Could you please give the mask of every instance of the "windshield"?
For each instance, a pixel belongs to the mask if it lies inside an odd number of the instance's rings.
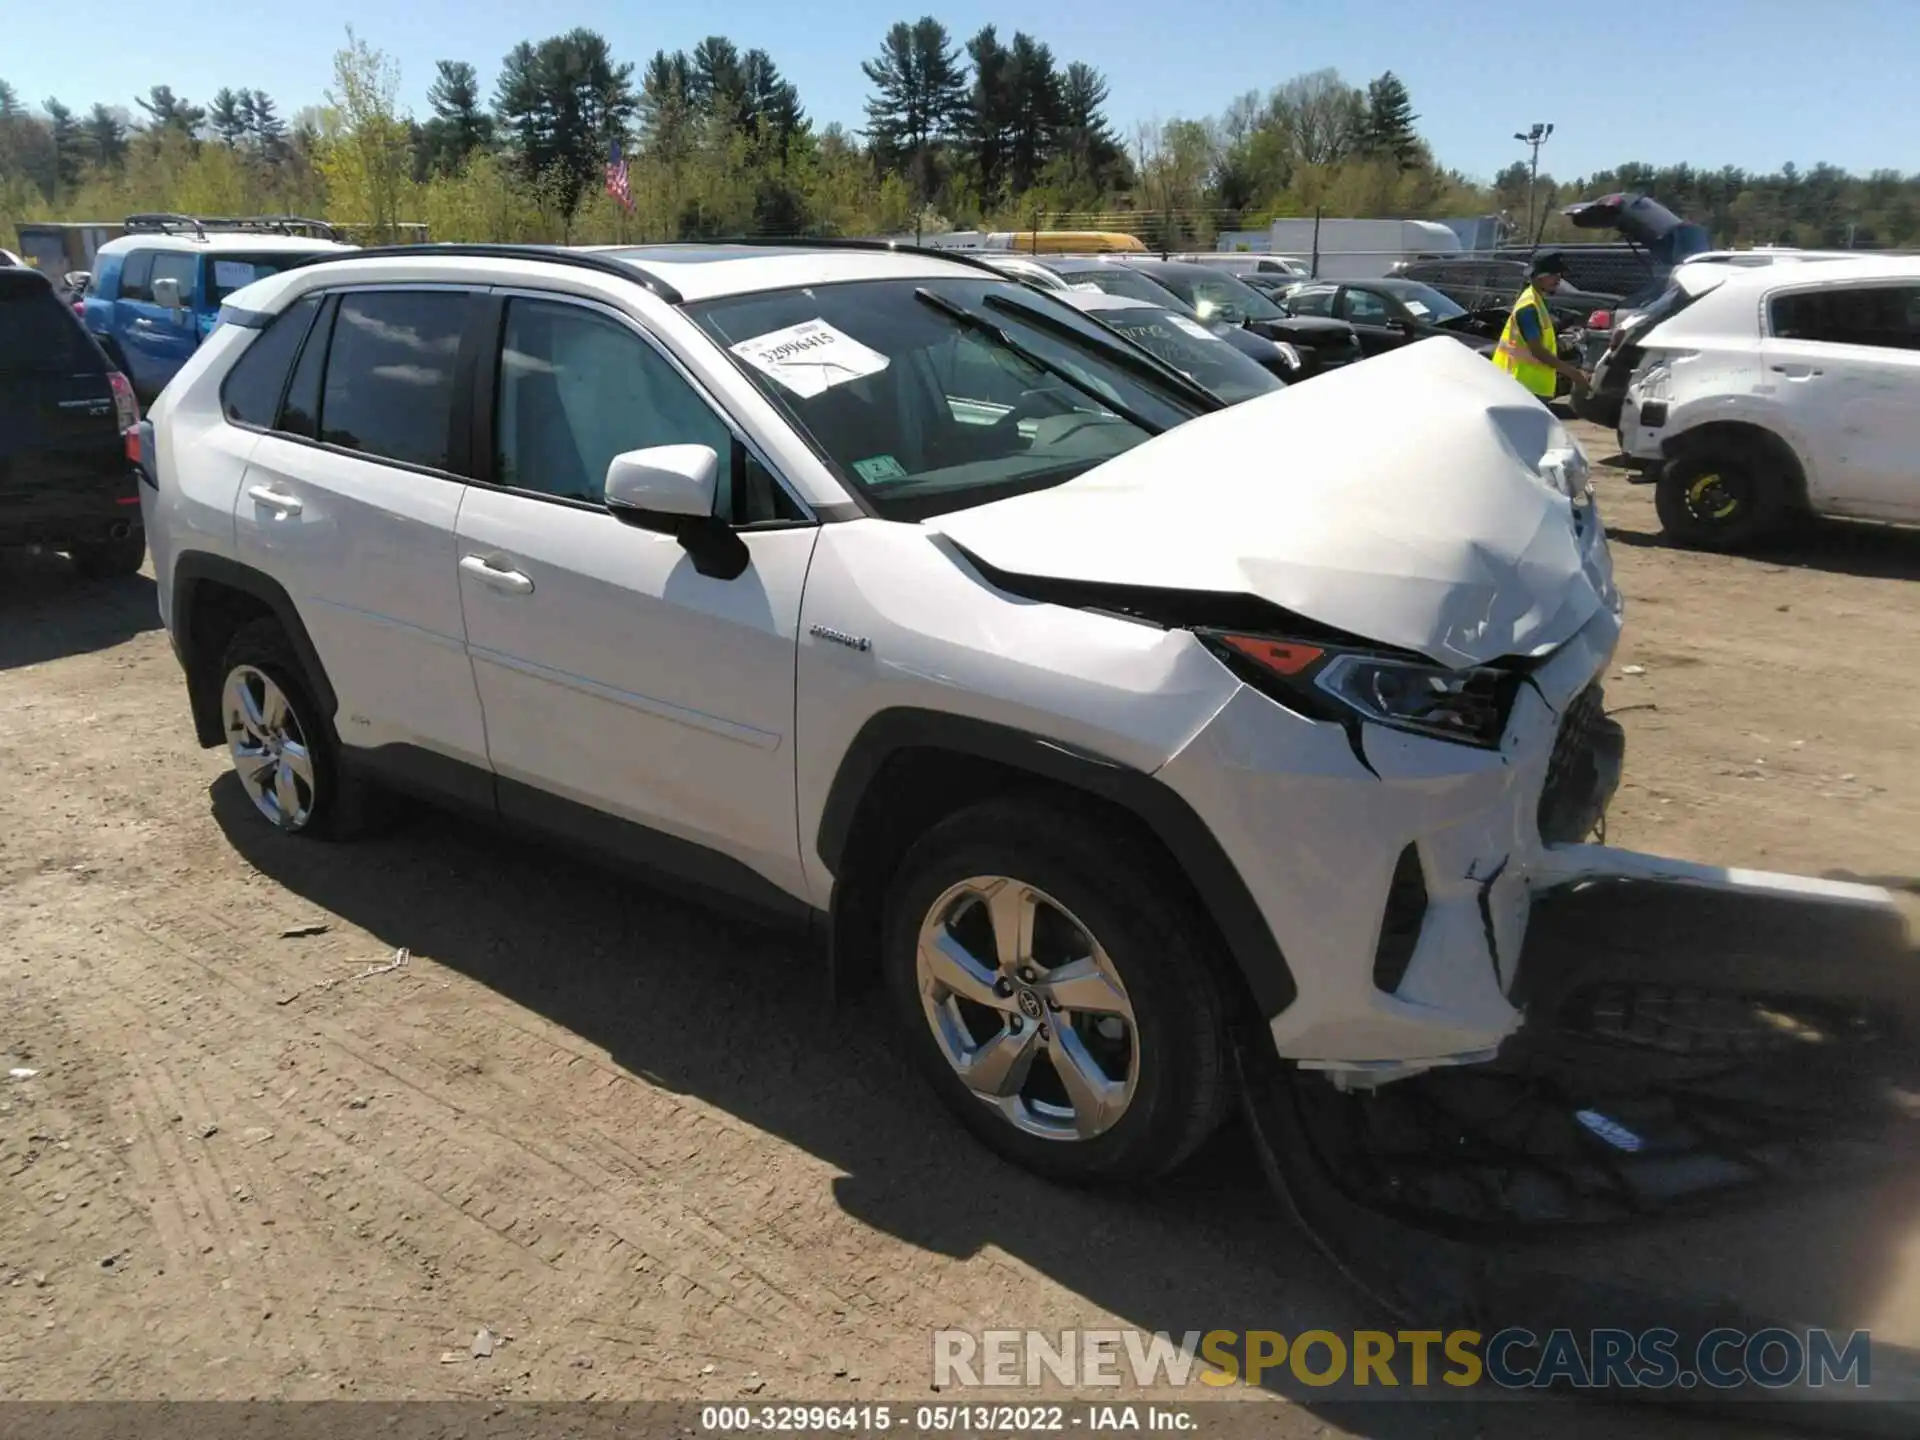
[[[1192,378],[1197,383],[1229,403],[1236,403],[1286,387],[1277,377],[1190,317],[1162,307],[1101,310],[1094,317]]]
[[[1410,283],[1397,286],[1392,291],[1417,319],[1436,322],[1450,320],[1468,313],[1465,309],[1443,293],[1425,284]]]
[[[1089,320],[1015,282],[968,277],[854,282],[730,297],[685,307],[842,479],[886,519],[914,520],[1062,483],[1199,413],[1207,405]]]
[[[1284,318],[1284,313],[1265,295],[1234,276],[1182,270],[1154,271],[1154,276],[1171,289],[1204,320],[1218,319],[1230,324],[1242,324],[1249,320],[1264,321]]]
[[[222,255],[212,259],[212,292],[209,303],[216,306],[231,293],[259,279],[276,274],[308,258],[299,254],[264,256]]]

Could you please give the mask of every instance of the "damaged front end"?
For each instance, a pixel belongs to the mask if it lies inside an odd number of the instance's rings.
[[[1622,607],[1583,452],[1552,414],[1458,344],[1432,339],[1317,383],[1309,395],[1288,390],[1182,426],[1062,486],[952,515],[935,522],[993,585],[1008,593],[1188,632],[1243,682],[1156,773],[1205,820],[1252,893],[1295,982],[1292,1003],[1267,1019],[1276,1057],[1351,1089],[1492,1059],[1522,1025],[1521,959],[1534,906],[1553,891],[1612,877],[1739,894],[1804,892],[1826,904],[1885,910],[1884,892],[1672,862],[1593,844],[1621,775],[1624,741],[1599,684],[1619,641]]]

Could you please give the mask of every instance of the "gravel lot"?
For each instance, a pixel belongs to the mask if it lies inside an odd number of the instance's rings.
[[[148,579],[88,586],[57,556],[0,561],[0,1051],[35,1076],[0,1083],[0,1397],[917,1397],[926,1394],[930,1330],[945,1325],[1350,1328],[1371,1318],[1278,1212],[1233,1133],[1157,1194],[1123,1199],[1062,1193],[998,1165],[956,1131],[889,1050],[875,1003],[828,1010],[806,955],[618,876],[432,814],[361,847],[286,842],[256,822],[217,753],[197,750]],[[1629,731],[1628,779],[1611,823],[1611,841],[1701,859],[1873,880],[1920,894],[1920,532],[1830,528],[1771,559],[1719,559],[1663,549],[1648,492],[1603,469],[1601,491],[1631,618],[1608,696]],[[1301,1408],[1297,1434],[1323,1433],[1329,1418]],[[481,1326],[497,1338],[489,1358],[470,1353]]]

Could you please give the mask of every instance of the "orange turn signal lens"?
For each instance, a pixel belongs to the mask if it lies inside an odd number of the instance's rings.
[[[1289,677],[1299,675],[1320,660],[1324,653],[1321,649],[1303,644],[1244,635],[1224,635],[1219,637],[1222,643],[1280,675]]]

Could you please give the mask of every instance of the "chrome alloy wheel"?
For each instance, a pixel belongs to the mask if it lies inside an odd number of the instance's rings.
[[[1025,1133],[1056,1140],[1090,1140],[1119,1123],[1135,1093],[1139,1067],[1138,1035],[1132,1006],[1109,956],[1085,925],[1048,894],[1009,876],[977,876],[953,885],[933,903],[920,927],[915,969],[923,1010],[943,1056],[967,1089]]]
[[[271,677],[251,665],[238,665],[228,674],[222,693],[223,723],[235,771],[256,809],[277,827],[291,831],[302,829],[311,817],[317,796],[312,755],[299,720],[287,695]]]

